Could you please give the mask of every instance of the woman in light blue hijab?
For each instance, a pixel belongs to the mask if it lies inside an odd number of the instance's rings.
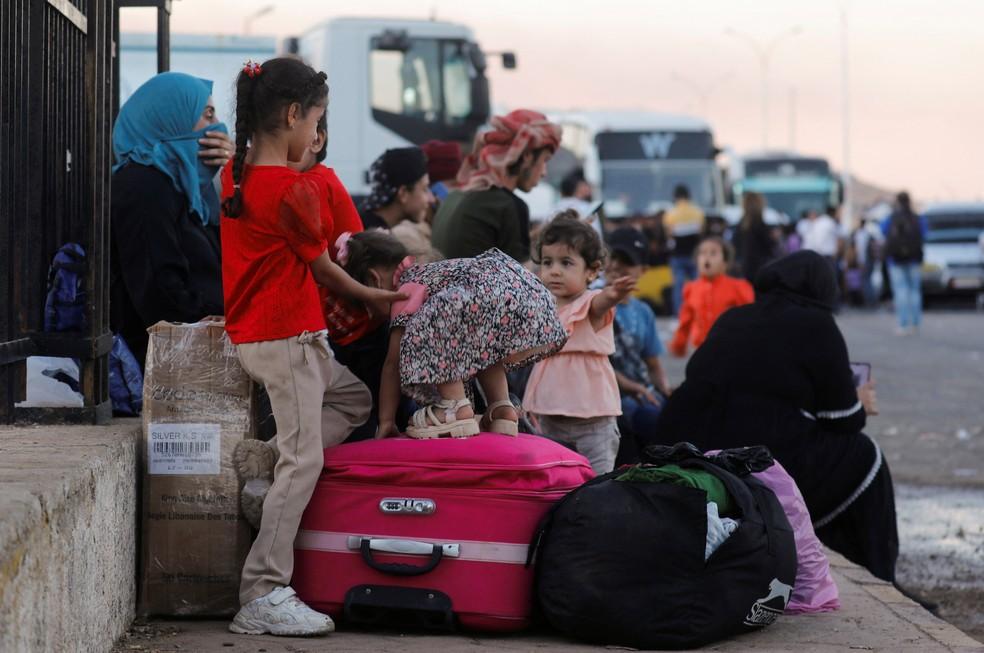
[[[218,224],[218,196],[211,182],[218,171],[234,152],[234,145],[228,137],[228,128],[217,120],[211,98],[212,82],[182,73],[168,72],[156,75],[137,89],[121,108],[113,130],[113,146],[116,159],[113,172],[131,161],[159,169],[169,177],[176,188],[186,196],[192,209],[205,224]]]
[[[111,237],[113,244],[111,260],[111,320],[113,329],[122,335],[142,365],[147,343],[146,328],[162,320],[174,322],[194,322],[206,316],[223,314],[219,236],[219,200],[213,181],[218,170],[230,159],[235,149],[225,126],[217,121],[211,97],[212,82],[182,73],[170,72],[156,75],[136,90],[121,108],[113,129],[113,146],[116,159],[112,180]]]

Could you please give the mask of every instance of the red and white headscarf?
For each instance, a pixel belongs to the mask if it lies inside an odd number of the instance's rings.
[[[530,110],[519,109],[504,116],[493,116],[490,122],[492,129],[476,135],[471,154],[462,163],[456,178],[458,188],[465,191],[485,190],[493,186],[505,186],[508,175],[506,168],[520,159],[524,152],[545,147],[555,150],[559,147],[562,131],[560,126],[550,122],[543,114]]]

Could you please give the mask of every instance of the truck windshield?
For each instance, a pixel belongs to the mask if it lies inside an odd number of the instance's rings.
[[[984,232],[984,212],[978,213],[934,213],[925,214],[928,228],[927,242],[950,243],[972,242],[976,243]]]
[[[650,162],[602,162],[602,196],[606,203],[606,212],[613,217],[636,214],[653,214],[672,204],[674,188],[680,184],[686,185],[690,192],[692,201],[706,211],[715,208],[714,175],[713,165],[702,162],[693,163],[664,161]]]
[[[428,39],[409,39],[410,47],[405,51],[372,49],[370,56],[371,103],[373,109],[391,114],[451,125],[462,124],[472,113],[472,83],[477,76],[466,51],[468,44],[463,41]]]

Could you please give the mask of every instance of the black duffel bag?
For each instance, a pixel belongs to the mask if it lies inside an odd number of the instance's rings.
[[[772,457],[764,447],[728,450],[716,456],[704,456],[693,446],[683,442],[673,447],[648,447],[643,458],[655,465],[674,463],[681,467],[704,469],[720,479],[732,498],[740,525],[708,559],[704,560],[707,520],[705,491],[667,483],[628,482],[615,480],[626,468],[598,477],[567,495],[546,517],[531,548],[531,556],[536,558],[537,599],[547,620],[560,631],[589,642],[644,648],[685,648],[696,647],[771,624],[783,611],[792,590],[797,567],[793,532],[781,506],[772,491],[748,474],[772,466]]]

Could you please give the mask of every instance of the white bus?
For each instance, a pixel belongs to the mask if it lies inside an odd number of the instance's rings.
[[[693,201],[710,216],[722,216],[724,205],[724,186],[715,159],[718,152],[709,123],[691,116],[636,111],[566,111],[549,113],[550,118],[562,125],[564,130],[561,150],[550,163],[550,180],[554,182],[578,166],[583,168],[586,179],[598,192],[596,199],[604,201],[605,217],[616,218],[653,214],[672,205],[674,187],[686,185]]]

